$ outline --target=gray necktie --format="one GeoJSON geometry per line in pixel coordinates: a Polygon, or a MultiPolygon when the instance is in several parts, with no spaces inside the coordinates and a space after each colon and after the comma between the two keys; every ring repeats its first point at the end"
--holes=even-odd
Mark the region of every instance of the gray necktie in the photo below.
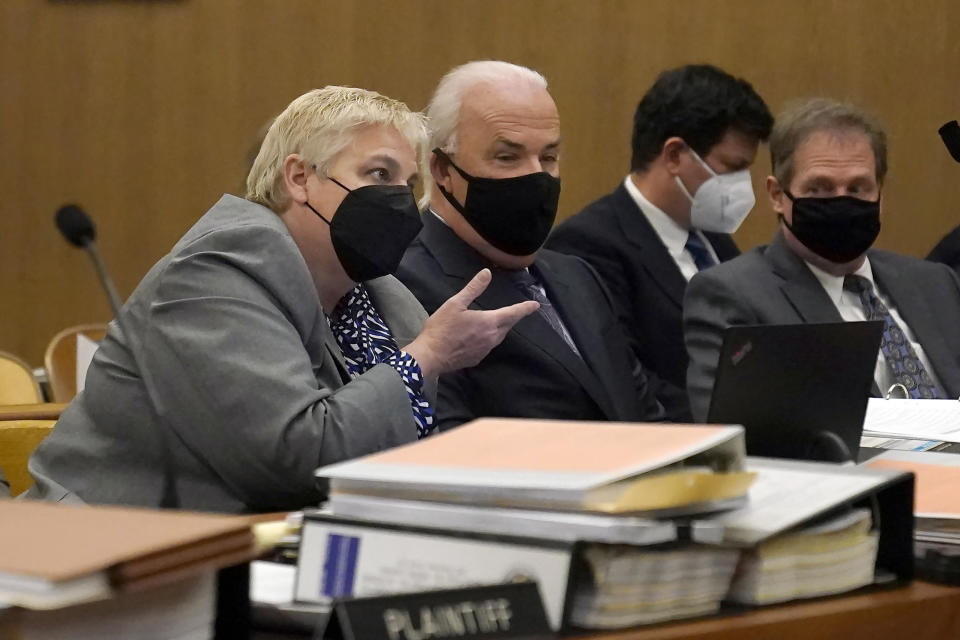
{"type": "Polygon", "coordinates": [[[581,355],[574,342],[555,309],[534,277],[527,269],[504,271],[517,288],[529,299],[537,301],[540,305],[539,312],[576,355],[581,355]]]}

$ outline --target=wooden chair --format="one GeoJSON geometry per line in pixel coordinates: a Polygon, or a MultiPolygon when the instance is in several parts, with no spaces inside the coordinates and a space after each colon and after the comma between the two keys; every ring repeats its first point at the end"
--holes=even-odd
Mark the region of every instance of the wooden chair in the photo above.
{"type": "Polygon", "coordinates": [[[11,495],[15,496],[24,491],[34,483],[27,469],[28,460],[33,452],[43,439],[49,435],[55,424],[55,420],[16,420],[12,421],[0,421],[0,468],[11,488],[11,495]]]}
{"type": "Polygon", "coordinates": [[[57,403],[69,402],[77,394],[76,366],[77,346],[77,336],[81,334],[94,341],[98,342],[103,339],[106,332],[106,324],[99,323],[74,326],[61,331],[52,338],[46,349],[44,360],[53,401],[57,403]]]}
{"type": "Polygon", "coordinates": [[[29,365],[18,357],[5,352],[0,352],[0,405],[27,404],[38,403],[43,401],[42,393],[39,385],[35,378],[29,365]]]}

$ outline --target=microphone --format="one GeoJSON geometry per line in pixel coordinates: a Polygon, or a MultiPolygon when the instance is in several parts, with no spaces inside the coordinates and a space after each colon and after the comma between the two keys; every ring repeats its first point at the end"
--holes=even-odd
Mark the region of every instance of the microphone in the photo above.
{"type": "Polygon", "coordinates": [[[102,285],[105,290],[115,317],[119,317],[121,302],[111,278],[100,256],[95,243],[96,232],[94,224],[90,218],[79,206],[72,204],[67,204],[58,209],[55,216],[55,224],[66,240],[76,247],[83,248],[90,254],[102,285]]]}
{"type": "Polygon", "coordinates": [[[954,160],[960,163],[960,125],[955,119],[943,125],[938,131],[947,149],[954,160]]]}

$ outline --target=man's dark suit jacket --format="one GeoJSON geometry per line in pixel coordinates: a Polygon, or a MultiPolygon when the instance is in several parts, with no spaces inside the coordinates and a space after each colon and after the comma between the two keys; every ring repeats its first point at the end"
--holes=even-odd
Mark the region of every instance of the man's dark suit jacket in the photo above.
{"type": "MultiPolygon", "coordinates": [[[[620,322],[630,341],[632,350],[640,362],[660,379],[655,391],[671,419],[679,421],[690,419],[686,393],[687,354],[684,345],[682,327],[682,303],[687,281],[655,231],[622,183],[614,192],[599,199],[554,229],[545,246],[557,251],[581,257],[597,270],[612,295],[620,322]]],[[[739,251],[729,235],[704,233],[720,260],[725,261],[737,256],[739,251]]]]}
{"type": "MultiPolygon", "coordinates": [[[[732,325],[840,322],[842,317],[814,274],[788,247],[780,233],[769,246],[758,248],[734,260],[699,273],[689,283],[685,300],[684,329],[689,357],[688,388],[694,419],[704,420],[708,411],[724,329],[732,325]]],[[[888,296],[923,348],[947,394],[954,398],[960,395],[960,281],[955,273],[944,265],[871,249],[868,254],[875,281],[884,294],[888,296]]]]}
{"type": "Polygon", "coordinates": [[[942,238],[926,258],[927,260],[944,263],[960,274],[960,226],[958,226],[942,238]]]}
{"type": "MultiPolygon", "coordinates": [[[[663,410],[648,389],[646,374],[634,358],[616,320],[608,293],[593,270],[581,259],[542,249],[531,267],[584,358],[578,357],[538,311],[520,320],[500,344],[477,366],[440,376],[436,415],[440,429],[447,429],[479,417],[492,416],[590,420],[640,421],[662,419],[663,410]]],[[[430,211],[423,214],[424,228],[405,254],[397,275],[431,313],[462,288],[488,263],[430,211]]],[[[475,301],[472,308],[495,309],[527,300],[505,273],[492,268],[493,277],[487,289],[475,301]]]]}

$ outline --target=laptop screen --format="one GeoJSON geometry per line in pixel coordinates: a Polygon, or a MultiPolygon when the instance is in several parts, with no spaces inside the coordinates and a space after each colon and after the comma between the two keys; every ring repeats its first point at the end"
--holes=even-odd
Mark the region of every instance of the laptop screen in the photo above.
{"type": "Polygon", "coordinates": [[[837,461],[856,459],[867,402],[871,392],[882,330],[882,321],[779,325],[748,325],[731,327],[725,330],[707,422],[741,424],[745,427],[747,452],[751,455],[837,461]]]}

